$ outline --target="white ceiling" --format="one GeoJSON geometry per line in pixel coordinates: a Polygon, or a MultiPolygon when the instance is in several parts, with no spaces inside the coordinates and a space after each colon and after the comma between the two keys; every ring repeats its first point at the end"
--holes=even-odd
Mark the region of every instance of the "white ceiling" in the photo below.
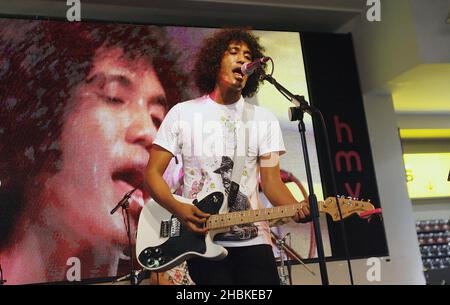
{"type": "MultiPolygon", "coordinates": [[[[280,0],[276,1],[260,0],[129,0],[94,0],[82,1],[82,19],[89,20],[110,20],[128,22],[180,25],[202,26],[209,27],[230,25],[239,26],[250,25],[256,29],[292,30],[299,31],[333,32],[360,13],[366,4],[366,0],[280,0]]],[[[43,16],[65,18],[66,1],[58,0],[14,0],[0,0],[0,14],[43,16]]]]}
{"type": "Polygon", "coordinates": [[[450,116],[450,64],[424,64],[416,67],[397,77],[388,84],[391,91],[395,108],[398,113],[435,113],[445,113],[450,116]]]}
{"type": "Polygon", "coordinates": [[[366,1],[358,0],[280,0],[276,1],[270,0],[193,0],[191,1],[204,2],[228,3],[243,4],[253,4],[261,6],[272,6],[295,8],[310,8],[308,9],[334,10],[349,11],[360,12],[365,5],[366,1]]]}
{"type": "MultiPolygon", "coordinates": [[[[90,0],[89,3],[98,3],[116,5],[136,6],[147,7],[156,7],[162,5],[168,5],[173,7],[181,4],[182,3],[192,3],[196,2],[209,4],[213,4],[244,5],[266,6],[273,7],[286,7],[296,9],[305,8],[326,10],[359,11],[366,5],[366,0],[280,0],[276,1],[272,0],[166,0],[168,1],[130,0],[126,1],[122,0],[90,0]]],[[[53,1],[60,1],[58,0],[50,0],[53,1]]]]}

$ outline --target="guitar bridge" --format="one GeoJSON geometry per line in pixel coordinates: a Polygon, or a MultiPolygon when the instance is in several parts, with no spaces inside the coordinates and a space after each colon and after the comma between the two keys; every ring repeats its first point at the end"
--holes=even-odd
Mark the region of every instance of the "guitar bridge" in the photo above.
{"type": "Polygon", "coordinates": [[[161,222],[160,235],[161,238],[169,237],[169,238],[173,237],[177,237],[180,236],[181,222],[176,218],[169,219],[171,220],[161,222]]]}

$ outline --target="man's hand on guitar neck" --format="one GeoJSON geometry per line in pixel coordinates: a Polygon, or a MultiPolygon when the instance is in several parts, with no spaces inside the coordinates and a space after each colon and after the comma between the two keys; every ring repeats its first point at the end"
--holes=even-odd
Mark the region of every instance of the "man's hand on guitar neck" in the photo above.
{"type": "Polygon", "coordinates": [[[206,220],[211,215],[202,211],[196,206],[180,202],[179,201],[179,205],[177,205],[175,213],[178,218],[183,224],[187,228],[195,233],[200,234],[206,234],[208,230],[206,226],[206,220]]]}
{"type": "MultiPolygon", "coordinates": [[[[280,174],[280,169],[278,159],[280,154],[276,153],[270,153],[260,157],[260,172],[262,189],[264,193],[273,206],[279,206],[293,204],[297,204],[298,202],[292,194],[286,185],[282,180],[280,174]]],[[[297,211],[296,215],[292,217],[295,222],[300,223],[306,223],[311,221],[309,203],[305,200],[300,202],[301,208],[297,211]]]]}
{"type": "Polygon", "coordinates": [[[298,223],[307,223],[311,221],[311,218],[309,204],[306,200],[304,200],[300,202],[300,206],[301,206],[297,213],[293,216],[293,220],[298,223]]]}

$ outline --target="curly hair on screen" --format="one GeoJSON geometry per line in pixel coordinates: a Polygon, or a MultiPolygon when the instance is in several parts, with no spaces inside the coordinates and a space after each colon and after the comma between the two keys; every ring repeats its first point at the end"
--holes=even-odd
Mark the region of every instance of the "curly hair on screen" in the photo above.
{"type": "Polygon", "coordinates": [[[8,229],[23,203],[24,189],[28,182],[33,183],[35,177],[42,173],[55,174],[59,169],[60,163],[63,158],[59,143],[60,138],[67,114],[71,111],[74,101],[70,98],[73,90],[77,85],[87,81],[86,78],[92,68],[98,49],[123,49],[124,57],[129,60],[143,59],[153,67],[165,91],[168,109],[181,100],[186,98],[185,88],[188,76],[176,66],[179,55],[171,46],[165,30],[161,27],[118,24],[46,21],[12,20],[0,20],[0,182],[0,247],[8,229]]]}
{"type": "MultiPolygon", "coordinates": [[[[247,29],[225,29],[217,32],[211,37],[204,40],[204,42],[196,56],[195,63],[193,70],[194,81],[202,95],[213,91],[216,83],[217,75],[220,69],[221,61],[225,52],[228,48],[231,42],[243,42],[247,44],[251,52],[253,59],[263,57],[264,48],[260,45],[258,36],[257,37],[247,29]]],[[[261,81],[256,73],[253,73],[249,78],[242,92],[243,97],[252,97],[257,91],[261,81]]]]}

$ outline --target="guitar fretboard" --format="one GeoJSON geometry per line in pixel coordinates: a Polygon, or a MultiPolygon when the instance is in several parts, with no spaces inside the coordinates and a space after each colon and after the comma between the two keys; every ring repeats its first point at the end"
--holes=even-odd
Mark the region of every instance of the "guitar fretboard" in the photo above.
{"type": "Polygon", "coordinates": [[[224,214],[220,214],[212,215],[208,218],[207,225],[208,229],[216,229],[228,227],[235,225],[277,219],[287,217],[291,217],[295,215],[298,209],[300,209],[300,204],[294,204],[292,205],[286,205],[270,208],[255,210],[249,210],[236,212],[232,212],[224,214]]]}
{"type": "MultiPolygon", "coordinates": [[[[300,208],[300,204],[293,204],[291,205],[284,205],[276,207],[256,210],[250,210],[212,215],[208,219],[206,224],[208,229],[219,229],[241,224],[285,218],[294,216],[300,208]]],[[[355,200],[343,198],[339,198],[339,203],[342,214],[342,219],[347,217],[354,213],[374,210],[374,206],[369,202],[355,200]]],[[[339,221],[341,218],[337,210],[336,200],[332,197],[328,197],[325,201],[318,201],[318,208],[319,212],[328,214],[332,217],[333,221],[339,221]]]]}

